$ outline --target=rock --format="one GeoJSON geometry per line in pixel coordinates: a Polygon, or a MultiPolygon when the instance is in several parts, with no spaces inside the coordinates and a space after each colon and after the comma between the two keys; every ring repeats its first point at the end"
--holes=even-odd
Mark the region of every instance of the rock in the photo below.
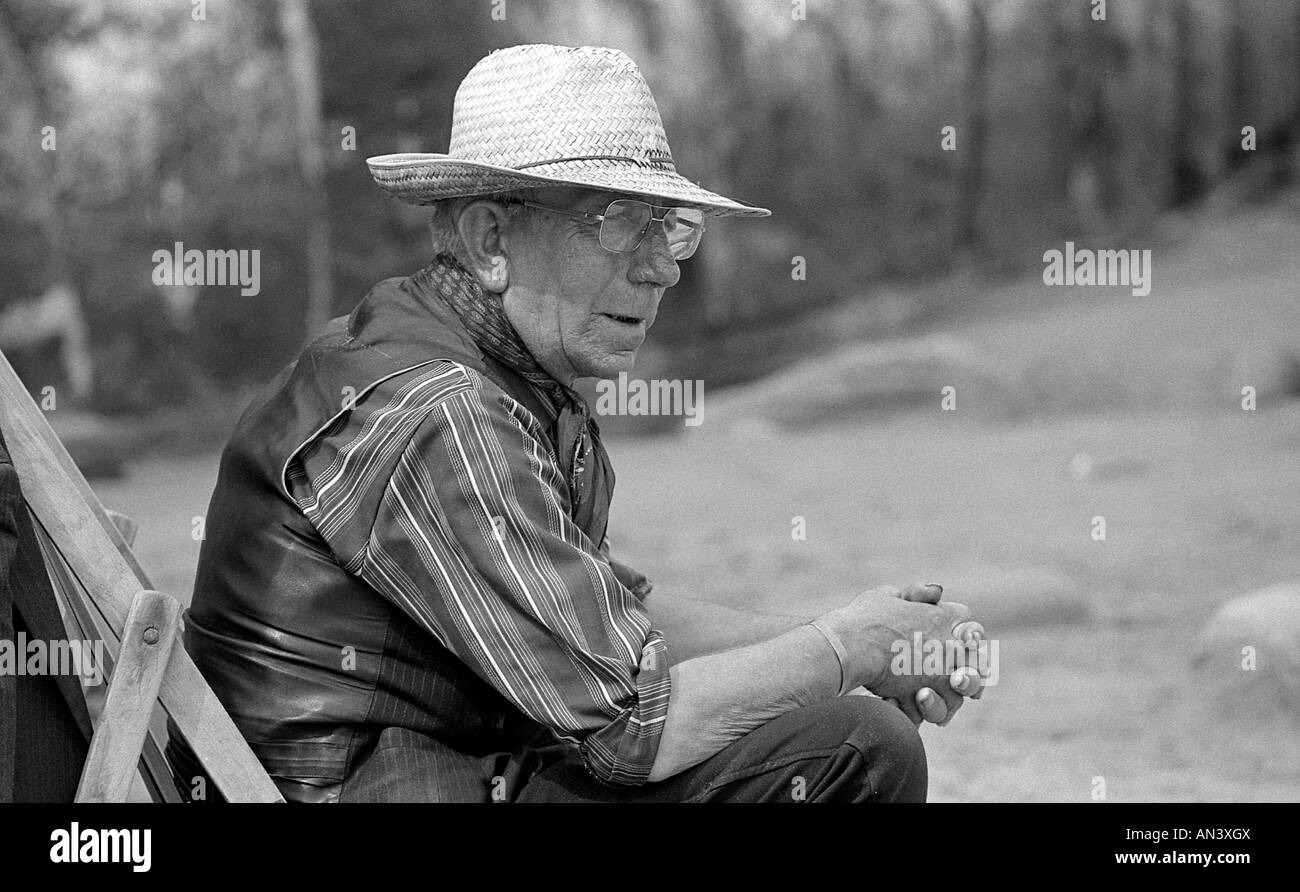
{"type": "Polygon", "coordinates": [[[1192,662],[1202,690],[1224,715],[1266,717],[1282,714],[1300,719],[1300,581],[1279,584],[1234,598],[1223,605],[1208,620],[1197,640],[1192,662]]]}
{"type": "Polygon", "coordinates": [[[1091,455],[1084,453],[1077,453],[1071,460],[1069,464],[1070,475],[1073,479],[1082,481],[1088,478],[1092,472],[1095,462],[1091,455]]]}
{"type": "Polygon", "coordinates": [[[1068,467],[1070,476],[1077,481],[1091,480],[1096,481],[1107,481],[1127,477],[1141,477],[1149,473],[1149,464],[1140,460],[1117,458],[1100,458],[1087,453],[1080,452],[1073,456],[1068,467]]]}
{"type": "Polygon", "coordinates": [[[1254,388],[1256,402],[1258,409],[1266,409],[1280,403],[1300,397],[1300,352],[1289,347],[1276,344],[1235,351],[1230,362],[1230,374],[1224,386],[1229,404],[1239,404],[1243,398],[1242,389],[1247,386],[1254,388]]]}
{"type": "Polygon", "coordinates": [[[1149,393],[1150,384],[1128,370],[1123,359],[1115,356],[1063,345],[1050,353],[1033,356],[1019,368],[1019,383],[1023,399],[1022,414],[1029,417],[1040,417],[1046,413],[1091,412],[1114,409],[1156,398],[1149,393]]]}
{"type": "Polygon", "coordinates": [[[940,413],[946,388],[951,386],[957,409],[964,414],[1003,417],[1014,413],[1021,401],[998,364],[965,341],[945,334],[854,344],[806,360],[765,378],[718,392],[709,400],[707,423],[727,427],[756,418],[785,427],[822,423],[853,414],[920,408],[940,413]]]}
{"type": "Polygon", "coordinates": [[[966,604],[993,637],[998,637],[1004,630],[1015,627],[1074,624],[1086,622],[1092,614],[1091,606],[1080,584],[1064,574],[1045,567],[1020,567],[984,566],[948,573],[937,571],[930,574],[945,587],[944,597],[966,604]]]}

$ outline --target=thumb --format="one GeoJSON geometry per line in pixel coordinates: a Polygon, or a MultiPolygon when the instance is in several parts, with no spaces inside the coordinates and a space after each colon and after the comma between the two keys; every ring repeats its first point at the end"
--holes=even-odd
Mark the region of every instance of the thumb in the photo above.
{"type": "Polygon", "coordinates": [[[925,584],[913,583],[903,590],[899,595],[903,600],[933,604],[937,604],[941,597],[943,590],[942,586],[937,584],[925,584]]]}

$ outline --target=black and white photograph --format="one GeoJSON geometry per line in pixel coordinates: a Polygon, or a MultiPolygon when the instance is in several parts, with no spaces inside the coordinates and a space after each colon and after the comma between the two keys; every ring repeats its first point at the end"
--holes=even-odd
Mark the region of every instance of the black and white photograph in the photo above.
{"type": "MultiPolygon", "coordinates": [[[[1223,883],[1246,877],[1300,799],[1300,2],[1280,0],[0,0],[0,827],[25,827],[13,854],[52,873],[194,875],[193,841],[229,833],[229,853],[300,837],[343,855],[343,834],[467,822],[480,837],[572,824],[565,846],[601,832],[650,842],[643,812],[450,809],[453,805],[926,803],[852,819],[860,828],[932,825],[938,849],[901,839],[897,858],[1028,858],[1030,834],[1057,831],[1058,871],[1198,867],[1223,883]]],[[[749,808],[735,832],[809,851],[827,819],[749,808]]],[[[695,809],[650,819],[688,838],[717,820],[695,809]]]]}

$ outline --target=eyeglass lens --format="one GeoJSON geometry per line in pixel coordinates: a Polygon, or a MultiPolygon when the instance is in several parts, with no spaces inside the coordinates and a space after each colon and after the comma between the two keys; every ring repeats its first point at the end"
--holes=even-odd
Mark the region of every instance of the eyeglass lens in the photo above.
{"type": "MultiPolygon", "coordinates": [[[[652,220],[654,208],[645,202],[629,199],[621,199],[611,203],[605,211],[600,233],[601,244],[609,250],[622,253],[635,250],[652,220]]],[[[663,223],[670,252],[675,259],[686,259],[694,253],[700,241],[703,230],[703,212],[689,208],[670,208],[665,210],[663,223]]]]}

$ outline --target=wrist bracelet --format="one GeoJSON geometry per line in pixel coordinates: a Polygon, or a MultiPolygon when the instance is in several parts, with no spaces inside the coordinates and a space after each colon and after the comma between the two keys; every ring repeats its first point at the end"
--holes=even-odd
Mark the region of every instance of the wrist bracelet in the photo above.
{"type": "Polygon", "coordinates": [[[847,692],[848,679],[846,675],[846,667],[847,655],[846,650],[840,638],[819,619],[814,619],[807,624],[816,628],[826,639],[833,649],[840,667],[840,688],[837,696],[844,696],[847,692]]]}

